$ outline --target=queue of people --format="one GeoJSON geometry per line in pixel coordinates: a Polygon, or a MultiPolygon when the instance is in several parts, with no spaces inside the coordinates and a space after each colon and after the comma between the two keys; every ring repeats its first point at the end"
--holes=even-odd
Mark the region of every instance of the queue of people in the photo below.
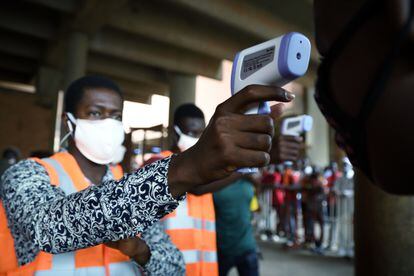
{"type": "Polygon", "coordinates": [[[354,170],[346,157],[343,163],[343,170],[339,170],[337,164],[333,162],[323,170],[306,162],[286,163],[278,165],[271,165],[264,169],[261,176],[260,203],[263,207],[259,217],[262,223],[257,226],[263,239],[271,239],[279,242],[283,241],[288,248],[307,248],[317,253],[322,254],[327,251],[336,251],[338,255],[352,257],[353,253],[353,182],[354,170]]]}

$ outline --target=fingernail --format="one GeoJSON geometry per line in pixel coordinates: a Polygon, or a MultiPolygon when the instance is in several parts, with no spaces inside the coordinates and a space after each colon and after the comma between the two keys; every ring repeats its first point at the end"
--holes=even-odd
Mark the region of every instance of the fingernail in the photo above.
{"type": "Polygon", "coordinates": [[[296,96],[292,93],[285,91],[285,97],[287,100],[291,100],[295,99],[296,96]]]}

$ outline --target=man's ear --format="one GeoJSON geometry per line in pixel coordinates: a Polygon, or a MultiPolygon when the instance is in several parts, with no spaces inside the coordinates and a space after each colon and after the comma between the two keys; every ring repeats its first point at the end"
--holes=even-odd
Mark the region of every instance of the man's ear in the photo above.
{"type": "MultiPolygon", "coordinates": [[[[389,23],[391,27],[392,28],[397,32],[402,29],[405,24],[409,18],[411,5],[414,4],[414,2],[410,0],[385,0],[386,13],[387,12],[388,13],[389,23]]],[[[414,24],[411,24],[410,37],[411,43],[413,43],[414,41],[414,24]]]]}
{"type": "Polygon", "coordinates": [[[74,127],[73,123],[70,120],[66,112],[63,112],[62,115],[62,122],[66,131],[69,132],[73,132],[74,128],[74,127]]]}
{"type": "Polygon", "coordinates": [[[171,126],[170,130],[172,131],[170,132],[172,137],[171,137],[173,142],[177,143],[178,141],[179,136],[174,126],[176,126],[174,125],[172,126],[171,126]]]}
{"type": "Polygon", "coordinates": [[[174,151],[178,149],[177,145],[178,143],[178,139],[179,137],[176,131],[175,132],[174,124],[171,126],[169,126],[169,144],[171,148],[172,151],[174,151]]]}

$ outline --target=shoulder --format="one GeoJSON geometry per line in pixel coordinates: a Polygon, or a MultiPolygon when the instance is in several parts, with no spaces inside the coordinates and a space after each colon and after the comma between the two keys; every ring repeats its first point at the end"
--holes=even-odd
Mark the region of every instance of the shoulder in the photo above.
{"type": "Polygon", "coordinates": [[[47,172],[44,167],[35,161],[31,159],[25,159],[12,166],[5,171],[1,178],[0,194],[6,193],[4,192],[12,187],[17,185],[23,181],[28,179],[32,179],[37,178],[37,179],[48,178],[47,172]]]}
{"type": "Polygon", "coordinates": [[[31,176],[35,174],[41,173],[39,174],[46,173],[46,172],[45,168],[34,160],[32,159],[26,159],[17,163],[6,170],[2,177],[3,180],[11,178],[19,177],[19,178],[31,176]]]}

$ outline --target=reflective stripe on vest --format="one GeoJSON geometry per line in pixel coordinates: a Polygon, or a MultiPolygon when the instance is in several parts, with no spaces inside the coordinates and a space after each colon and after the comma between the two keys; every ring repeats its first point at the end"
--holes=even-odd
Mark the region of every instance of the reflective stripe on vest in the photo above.
{"type": "Polygon", "coordinates": [[[217,252],[215,251],[204,251],[202,252],[198,250],[183,250],[181,251],[184,257],[185,263],[189,263],[206,262],[210,262],[212,263],[217,262],[217,252]]]}
{"type": "Polygon", "coordinates": [[[175,212],[176,214],[177,215],[172,218],[167,218],[165,221],[165,230],[180,229],[197,229],[202,230],[203,228],[203,220],[200,218],[193,218],[188,215],[188,202],[189,201],[185,200],[180,203],[175,212]]]}
{"type": "Polygon", "coordinates": [[[206,220],[204,222],[204,229],[208,230],[209,231],[216,231],[216,226],[215,222],[206,220]]]}
{"type": "Polygon", "coordinates": [[[183,229],[194,229],[205,230],[215,232],[216,228],[215,221],[199,218],[192,217],[189,215],[188,200],[182,201],[179,205],[175,211],[175,216],[171,217],[167,217],[164,221],[165,227],[166,230],[183,229]]]}
{"type": "MultiPolygon", "coordinates": [[[[35,272],[35,276],[52,276],[57,275],[61,276],[84,275],[106,275],[105,266],[80,267],[76,267],[75,262],[75,255],[72,251],[68,253],[56,254],[52,256],[52,268],[48,270],[39,270],[35,272]]],[[[109,263],[109,270],[110,276],[119,275],[119,276],[128,275],[140,275],[138,268],[130,262],[122,262],[118,263],[109,263]]]]}
{"type": "Polygon", "coordinates": [[[182,253],[186,264],[187,276],[200,275],[213,276],[218,275],[218,271],[216,245],[216,239],[214,213],[213,203],[211,195],[206,195],[199,197],[189,194],[185,200],[181,202],[177,208],[172,214],[168,215],[162,220],[165,230],[170,236],[172,241],[182,253]]]}
{"type": "MultiPolygon", "coordinates": [[[[60,275],[64,276],[68,275],[107,275],[108,271],[110,276],[117,275],[121,276],[126,275],[141,275],[138,267],[131,260],[107,263],[106,264],[105,257],[103,257],[105,265],[97,266],[88,266],[76,267],[77,262],[76,257],[78,251],[52,255],[52,267],[47,270],[37,270],[35,273],[36,276],[45,276],[60,275]]],[[[63,190],[67,196],[68,195],[77,192],[77,189],[68,173],[65,169],[65,166],[52,157],[43,159],[42,161],[50,165],[56,172],[59,180],[58,182],[59,188],[63,190]]],[[[102,247],[102,250],[97,249],[97,253],[105,254],[105,251],[102,244],[99,246],[81,250],[81,251],[92,250],[96,251],[96,247],[102,247]]],[[[57,153],[60,154],[68,154],[67,159],[74,158],[68,153],[57,153]]],[[[95,257],[99,258],[102,256],[97,256],[95,257]]],[[[126,260],[128,259],[125,255],[126,260]]]]}
{"type": "MultiPolygon", "coordinates": [[[[141,275],[137,266],[131,262],[129,257],[122,254],[117,250],[101,245],[96,246],[70,253],[52,255],[41,251],[36,257],[34,261],[23,266],[18,266],[16,256],[14,252],[14,243],[13,238],[7,225],[6,213],[0,200],[0,276],[13,276],[54,275],[109,275],[113,276],[134,275],[141,275]]],[[[43,166],[49,176],[50,184],[54,186],[59,186],[67,195],[85,188],[89,185],[85,179],[75,159],[69,153],[58,153],[51,157],[44,159],[32,158],[32,160],[43,166]],[[76,186],[72,181],[76,181],[76,186]]],[[[121,169],[116,170],[112,167],[110,168],[115,179],[119,179],[123,176],[121,169]]]]}
{"type": "Polygon", "coordinates": [[[59,182],[59,188],[63,190],[67,196],[68,195],[77,192],[77,190],[75,186],[74,186],[70,177],[65,171],[62,166],[59,162],[51,158],[46,158],[42,160],[52,166],[56,172],[58,176],[59,182]]]}

